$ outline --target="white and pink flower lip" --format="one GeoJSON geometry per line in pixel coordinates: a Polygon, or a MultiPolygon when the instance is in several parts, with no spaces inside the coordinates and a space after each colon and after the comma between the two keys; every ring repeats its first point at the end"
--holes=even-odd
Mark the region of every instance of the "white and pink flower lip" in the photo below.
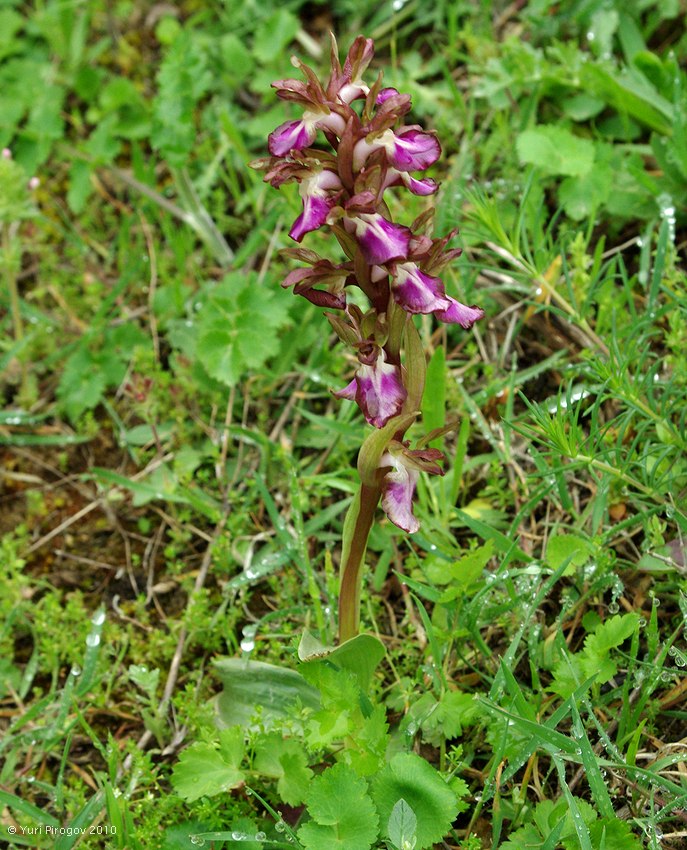
{"type": "Polygon", "coordinates": [[[392,266],[392,292],[395,300],[407,312],[415,314],[424,314],[448,310],[451,304],[445,293],[443,284],[440,278],[433,277],[420,270],[416,263],[411,262],[397,263],[392,266]]]}
{"type": "Polygon", "coordinates": [[[472,305],[468,306],[461,303],[449,296],[446,296],[450,304],[448,309],[435,311],[434,314],[440,321],[450,324],[458,324],[464,329],[470,329],[475,322],[485,317],[485,311],[480,307],[472,305]]]}
{"type": "Polygon", "coordinates": [[[300,151],[312,145],[316,138],[318,129],[328,130],[336,135],[341,135],[345,128],[345,120],[335,112],[324,113],[320,112],[305,111],[302,119],[295,121],[287,121],[275,129],[268,137],[268,151],[274,156],[285,156],[293,151],[300,151]]]}
{"type": "Polygon", "coordinates": [[[401,171],[389,167],[383,185],[383,189],[399,185],[403,185],[413,194],[420,196],[427,196],[436,193],[440,185],[431,178],[424,178],[420,179],[414,178],[407,172],[401,171]]]}
{"type": "Polygon", "coordinates": [[[372,140],[362,139],[356,144],[354,151],[354,167],[361,169],[370,153],[381,148],[385,150],[387,159],[390,166],[399,171],[405,172],[412,171],[424,171],[437,161],[441,153],[441,147],[435,135],[424,131],[416,126],[401,127],[396,133],[390,129],[385,130],[372,140]]]}
{"type": "Polygon", "coordinates": [[[380,469],[389,468],[382,478],[382,507],[390,521],[406,532],[415,533],[421,525],[413,513],[413,499],[420,471],[425,471],[431,474],[444,475],[443,471],[436,462],[444,457],[437,449],[409,450],[402,443],[392,442],[388,451],[382,455],[379,463],[380,469]]]}
{"type": "Polygon", "coordinates": [[[377,428],[382,428],[391,419],[400,413],[407,394],[403,381],[400,367],[387,362],[386,353],[381,349],[377,349],[376,359],[370,364],[362,363],[357,370],[354,379],[343,389],[334,393],[336,397],[354,401],[358,404],[367,422],[377,428]]]}
{"type": "Polygon", "coordinates": [[[288,235],[297,242],[301,242],[305,234],[318,229],[325,224],[330,211],[335,204],[339,193],[343,187],[338,175],[328,169],[323,169],[306,178],[302,179],[299,190],[303,204],[303,211],[297,218],[288,235]]]}
{"type": "Polygon", "coordinates": [[[365,260],[370,265],[381,265],[395,259],[405,259],[408,253],[411,235],[411,231],[406,227],[390,222],[378,213],[361,213],[348,219],[354,231],[365,260]]]}

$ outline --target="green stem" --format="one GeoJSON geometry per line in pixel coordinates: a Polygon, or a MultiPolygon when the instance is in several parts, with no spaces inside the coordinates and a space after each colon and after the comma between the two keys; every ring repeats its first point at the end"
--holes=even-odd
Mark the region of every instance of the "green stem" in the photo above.
{"type": "Polygon", "coordinates": [[[362,570],[368,539],[381,493],[380,488],[361,484],[360,490],[350,507],[346,519],[346,524],[353,521],[354,525],[350,536],[344,532],[344,550],[342,554],[340,577],[339,610],[339,642],[342,643],[356,636],[359,630],[360,614],[360,598],[362,579],[362,570]]]}

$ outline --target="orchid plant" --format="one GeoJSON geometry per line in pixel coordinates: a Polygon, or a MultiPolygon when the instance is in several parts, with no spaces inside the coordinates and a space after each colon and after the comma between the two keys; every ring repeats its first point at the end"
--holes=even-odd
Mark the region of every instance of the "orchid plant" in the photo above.
{"type": "Polygon", "coordinates": [[[251,165],[266,172],[265,181],[277,188],[288,182],[298,183],[303,207],[288,235],[299,244],[308,233],[328,226],[347,259],[337,263],[301,246],[284,250],[285,254],[305,265],[288,273],[282,285],[315,304],[335,312],[324,313],[339,338],[357,357],[358,364],[351,382],[333,395],[356,402],[373,431],[364,442],[357,461],[361,482],[344,524],[339,605],[339,638],[342,643],[358,634],[362,566],[368,539],[379,502],[390,521],[411,534],[419,528],[412,502],[420,472],[442,475],[442,452],[426,446],[436,434],[429,434],[412,448],[405,434],[419,414],[425,384],[426,358],[412,315],[433,313],[439,321],[469,328],[485,314],[480,307],[464,305],[447,294],[439,273],[462,251],[447,247],[456,230],[437,240],[427,235],[434,209],[428,209],[409,226],[393,222],[383,195],[388,188],[401,187],[418,196],[431,196],[439,187],[433,179],[414,177],[412,172],[423,172],[438,160],[442,150],[435,133],[402,122],[411,109],[411,96],[383,86],[381,73],[370,87],[362,78],[375,53],[372,39],[356,37],[342,68],[335,39],[332,35],[330,78],[324,86],[313,71],[294,57],[291,62],[303,73],[304,81],[289,78],[272,83],[279,97],[303,107],[302,118],[285,122],[271,133],[267,142],[270,156],[251,165]],[[365,295],[370,308],[363,310],[347,294],[357,286],[365,295]],[[316,145],[324,139],[329,149],[316,145]]]}

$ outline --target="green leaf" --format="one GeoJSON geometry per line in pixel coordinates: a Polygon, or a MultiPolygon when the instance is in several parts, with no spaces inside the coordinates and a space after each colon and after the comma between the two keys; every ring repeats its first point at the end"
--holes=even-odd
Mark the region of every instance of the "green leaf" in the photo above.
{"type": "MultiPolygon", "coordinates": [[[[423,423],[427,432],[441,428],[445,425],[446,378],[445,349],[443,345],[437,348],[431,358],[427,368],[426,381],[426,386],[422,401],[422,409],[423,423]]],[[[442,440],[432,441],[431,446],[440,447],[442,440]]]]}
{"type": "Polygon", "coordinates": [[[281,734],[274,733],[259,737],[256,743],[256,752],[253,768],[258,772],[278,779],[277,789],[281,799],[289,805],[296,806],[303,803],[311,782],[313,774],[307,765],[308,759],[303,746],[296,740],[283,738],[281,734]]]}
{"type": "Polygon", "coordinates": [[[97,358],[84,346],[78,347],[74,353],[67,359],[57,391],[57,395],[63,409],[73,423],[87,410],[94,408],[100,401],[103,396],[107,383],[102,371],[97,368],[97,358]]]}
{"type": "Polygon", "coordinates": [[[75,159],[70,167],[69,176],[69,186],[67,194],[67,201],[71,211],[78,215],[85,209],[86,203],[92,191],[93,187],[91,183],[91,166],[87,163],[81,160],[75,159]]]}
{"type": "Polygon", "coordinates": [[[172,44],[162,63],[157,77],[158,91],[153,104],[153,122],[150,140],[153,147],[158,149],[172,167],[181,168],[187,164],[196,139],[194,112],[196,104],[209,88],[211,83],[211,74],[207,64],[207,52],[199,49],[188,32],[182,31],[172,44]]]}
{"type": "Polygon", "coordinates": [[[568,562],[565,574],[574,573],[576,567],[582,566],[589,561],[592,545],[588,540],[577,535],[571,534],[557,534],[550,537],[547,544],[545,559],[547,564],[554,570],[558,570],[564,563],[568,562]]]}
{"type": "Polygon", "coordinates": [[[313,709],[318,709],[320,700],[318,692],[296,671],[261,662],[226,658],[214,662],[215,670],[223,685],[223,690],[218,699],[219,720],[225,725],[251,726],[251,720],[259,708],[263,719],[285,717],[298,702],[313,709]]]}
{"type": "Polygon", "coordinates": [[[312,782],[313,773],[307,765],[307,758],[304,752],[282,755],[281,762],[284,771],[277,784],[277,789],[281,799],[289,805],[296,806],[302,803],[312,782]]]}
{"type": "Polygon", "coordinates": [[[588,676],[597,674],[597,682],[604,683],[610,680],[618,670],[616,664],[608,658],[609,651],[618,647],[635,632],[638,625],[639,617],[634,613],[614,616],[596,628],[594,634],[587,636],[581,659],[581,666],[584,674],[588,676]]]}
{"type": "Polygon", "coordinates": [[[298,652],[299,659],[304,662],[316,661],[324,658],[339,668],[349,670],[355,675],[361,688],[368,690],[374,671],[385,655],[385,646],[375,637],[368,634],[358,635],[335,648],[325,647],[306,629],[300,641],[298,652]]]}
{"type": "Polygon", "coordinates": [[[535,826],[529,824],[517,830],[509,836],[509,840],[500,845],[499,850],[541,850],[544,840],[539,833],[535,826]]]}
{"type": "Polygon", "coordinates": [[[350,767],[339,764],[325,771],[312,782],[306,801],[308,812],[312,820],[303,825],[297,833],[306,850],[368,850],[378,837],[379,818],[368,794],[366,780],[360,779],[350,767]]]}
{"type": "Polygon", "coordinates": [[[451,587],[447,588],[440,600],[443,603],[453,600],[464,593],[466,588],[479,578],[491,557],[493,552],[493,541],[489,540],[484,544],[475,550],[468,553],[450,565],[449,569],[442,568],[443,575],[439,576],[436,567],[433,574],[428,576],[438,584],[446,584],[451,583],[451,587]]]}
{"type": "Polygon", "coordinates": [[[412,809],[417,818],[417,850],[421,850],[442,839],[448,831],[458,811],[457,799],[454,793],[436,770],[422,758],[412,753],[402,753],[396,755],[382,772],[372,782],[372,793],[384,830],[384,837],[389,838],[388,826],[392,811],[398,800],[404,799],[412,809]]]}
{"type": "MultiPolygon", "coordinates": [[[[592,823],[589,830],[592,847],[607,850],[642,850],[643,844],[632,832],[630,826],[627,822],[616,818],[596,820],[592,823]]],[[[576,850],[580,846],[571,841],[563,843],[567,850],[576,850]]]]}
{"type": "Polygon", "coordinates": [[[574,220],[581,221],[589,216],[610,197],[613,188],[614,172],[611,166],[606,163],[595,163],[590,172],[582,176],[565,178],[559,189],[558,195],[567,215],[574,220]]]}
{"type": "Polygon", "coordinates": [[[582,176],[591,170],[594,159],[594,144],[590,140],[574,135],[571,131],[556,125],[542,125],[520,133],[516,140],[516,149],[521,162],[535,165],[546,175],[582,176]]]}
{"type": "Polygon", "coordinates": [[[665,98],[661,97],[657,91],[639,71],[631,69],[625,69],[621,72],[597,63],[588,62],[581,67],[580,88],[589,94],[604,100],[622,114],[629,114],[649,127],[664,135],[670,135],[671,129],[670,121],[673,116],[673,107],[665,98]]]}
{"type": "Polygon", "coordinates": [[[299,19],[291,12],[286,9],[279,9],[271,14],[261,25],[257,31],[253,44],[253,53],[261,62],[266,64],[281,53],[293,40],[300,28],[299,19]]]}
{"type": "MultiPolygon", "coordinates": [[[[177,794],[188,802],[192,802],[203,796],[213,796],[227,791],[243,782],[245,776],[234,764],[227,761],[224,752],[219,752],[213,745],[205,743],[196,743],[182,752],[172,772],[172,784],[177,794]]],[[[227,754],[233,758],[234,752],[230,750],[227,754]]]]}
{"type": "Polygon", "coordinates": [[[392,843],[399,850],[413,850],[416,843],[416,839],[417,819],[412,809],[405,800],[400,798],[394,806],[390,815],[387,827],[387,832],[392,843]]]}
{"type": "Polygon", "coordinates": [[[250,370],[260,369],[269,358],[277,353],[279,349],[277,330],[288,322],[288,306],[281,293],[257,282],[256,275],[233,272],[229,274],[217,285],[200,311],[197,320],[198,335],[196,353],[206,372],[213,378],[232,387],[250,370]]]}

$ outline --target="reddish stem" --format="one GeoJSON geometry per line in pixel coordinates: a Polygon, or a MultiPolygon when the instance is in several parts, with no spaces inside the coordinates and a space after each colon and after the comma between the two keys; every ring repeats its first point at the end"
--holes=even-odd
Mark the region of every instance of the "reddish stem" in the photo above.
{"type": "Polygon", "coordinates": [[[372,487],[362,484],[360,494],[360,506],[346,559],[342,564],[339,600],[339,642],[342,643],[356,636],[359,632],[360,612],[360,600],[362,569],[369,535],[374,519],[375,512],[382,492],[379,487],[372,487]]]}

